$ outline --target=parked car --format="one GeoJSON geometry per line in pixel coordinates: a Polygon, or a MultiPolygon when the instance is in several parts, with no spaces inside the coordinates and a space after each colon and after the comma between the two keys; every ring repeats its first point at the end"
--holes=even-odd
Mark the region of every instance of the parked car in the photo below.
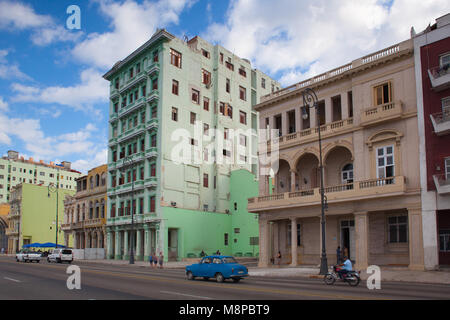
{"type": "Polygon", "coordinates": [[[35,261],[39,263],[41,259],[41,253],[27,250],[25,249],[23,249],[16,253],[16,261],[19,262],[31,262],[35,261]]]}
{"type": "Polygon", "coordinates": [[[188,280],[193,280],[197,277],[203,277],[204,279],[215,278],[217,282],[222,282],[226,279],[231,279],[235,282],[239,282],[243,278],[248,276],[248,269],[244,266],[238,263],[232,256],[213,255],[211,256],[207,256],[201,259],[199,263],[186,266],[186,275],[188,280]]]}
{"type": "Polygon", "coordinates": [[[52,253],[48,255],[47,260],[49,262],[56,262],[58,263],[67,262],[70,264],[73,260],[73,251],[70,249],[53,249],[52,253]]]}

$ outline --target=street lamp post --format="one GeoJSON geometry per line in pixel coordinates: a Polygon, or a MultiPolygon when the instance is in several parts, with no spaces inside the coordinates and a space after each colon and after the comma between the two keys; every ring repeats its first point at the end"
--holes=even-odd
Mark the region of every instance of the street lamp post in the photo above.
{"type": "Polygon", "coordinates": [[[311,109],[315,107],[318,121],[318,130],[319,152],[320,187],[321,203],[321,219],[322,241],[322,250],[321,255],[320,270],[319,274],[324,275],[328,272],[328,269],[326,253],[326,247],[325,240],[326,242],[325,231],[325,211],[327,207],[326,197],[324,193],[323,167],[322,158],[321,132],[320,123],[320,110],[318,106],[318,99],[316,94],[313,89],[307,87],[302,93],[303,101],[302,114],[302,118],[306,120],[308,117],[307,108],[311,109]]]}
{"type": "Polygon", "coordinates": [[[58,246],[58,184],[55,188],[55,185],[52,183],[51,182],[48,186],[48,197],[50,197],[50,192],[55,193],[56,193],[56,223],[55,221],[56,227],[56,231],[55,248],[59,247],[58,246]]]}
{"type": "MultiPolygon", "coordinates": [[[[131,197],[131,240],[130,251],[129,264],[134,264],[134,209],[133,205],[134,191],[134,179],[132,175],[131,177],[132,182],[131,197]]],[[[133,159],[131,155],[126,157],[123,160],[123,165],[129,164],[133,164],[133,159]]],[[[122,166],[121,172],[123,176],[124,180],[125,179],[124,174],[124,169],[122,166]]],[[[131,166],[132,170],[135,166],[131,166]]]]}

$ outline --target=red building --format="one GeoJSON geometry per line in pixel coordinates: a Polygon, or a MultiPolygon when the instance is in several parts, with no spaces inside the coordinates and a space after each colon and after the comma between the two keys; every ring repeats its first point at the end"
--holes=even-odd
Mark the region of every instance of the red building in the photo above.
{"type": "Polygon", "coordinates": [[[422,197],[422,215],[425,268],[430,269],[435,269],[440,265],[450,265],[450,35],[450,13],[437,19],[435,23],[419,34],[415,35],[413,29],[416,81],[420,152],[420,166],[422,197]]]}

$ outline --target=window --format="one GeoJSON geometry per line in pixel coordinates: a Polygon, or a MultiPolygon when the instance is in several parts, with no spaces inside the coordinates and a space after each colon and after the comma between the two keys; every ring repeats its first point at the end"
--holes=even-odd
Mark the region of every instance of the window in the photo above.
{"type": "Polygon", "coordinates": [[[139,201],[139,214],[143,214],[144,203],[144,199],[142,198],[140,198],[139,201]]]}
{"type": "Polygon", "coordinates": [[[224,57],[223,53],[221,53],[219,54],[220,58],[220,63],[223,64],[224,58],[224,57]]]}
{"type": "Polygon", "coordinates": [[[190,115],[190,124],[195,124],[196,118],[196,113],[191,112],[190,115]]]}
{"type": "Polygon", "coordinates": [[[206,50],[202,48],[202,55],[207,58],[210,58],[210,53],[206,50]]]}
{"type": "Polygon", "coordinates": [[[179,87],[179,82],[177,80],[173,80],[172,83],[172,93],[176,95],[178,95],[179,89],[178,91],[179,87]]]}
{"type": "Polygon", "coordinates": [[[156,177],[156,164],[151,164],[150,167],[150,176],[152,177],[156,177]]]}
{"type": "Polygon", "coordinates": [[[203,134],[207,136],[209,136],[209,124],[205,123],[203,125],[203,134]]]}
{"type": "Polygon", "coordinates": [[[208,185],[209,180],[208,178],[208,174],[204,173],[203,176],[203,187],[208,188],[208,187],[209,183],[208,185]]]}
{"type": "Polygon", "coordinates": [[[375,105],[379,105],[391,102],[392,100],[391,85],[390,81],[374,88],[374,93],[375,105]]]}
{"type": "Polygon", "coordinates": [[[439,240],[440,244],[439,249],[441,252],[450,252],[450,230],[440,230],[439,233],[439,240]]]}
{"type": "Polygon", "coordinates": [[[119,80],[117,77],[114,82],[115,88],[115,89],[119,89],[119,80]]]}
{"type": "Polygon", "coordinates": [[[247,145],[247,136],[243,134],[240,134],[240,145],[245,146],[247,145]]]}
{"type": "Polygon", "coordinates": [[[209,111],[209,98],[205,97],[203,99],[203,108],[205,111],[209,111]]]}
{"type": "Polygon", "coordinates": [[[198,90],[192,89],[191,96],[192,103],[193,102],[197,104],[200,104],[200,92],[198,90]]]}
{"type": "Polygon", "coordinates": [[[227,61],[226,60],[225,64],[228,69],[232,71],[234,71],[234,66],[231,62],[227,61]]]}
{"type": "Polygon", "coordinates": [[[409,218],[405,215],[401,215],[403,216],[394,216],[388,217],[388,242],[391,243],[406,243],[408,240],[408,236],[407,232],[408,228],[408,222],[407,218],[409,218]]]}
{"type": "Polygon", "coordinates": [[[227,78],[226,81],[226,92],[229,93],[230,93],[230,79],[227,78]]]}
{"type": "Polygon", "coordinates": [[[150,212],[155,212],[155,196],[151,196],[150,199],[150,212]]]}
{"type": "Polygon", "coordinates": [[[155,78],[152,82],[152,90],[158,90],[158,80],[156,79],[155,78]]]}
{"type": "Polygon", "coordinates": [[[146,95],[146,86],[145,84],[142,88],[142,96],[145,97],[146,95]]]}
{"type": "Polygon", "coordinates": [[[204,204],[203,207],[203,211],[207,212],[208,210],[208,204],[204,204]]]}
{"type": "Polygon", "coordinates": [[[173,49],[170,49],[171,60],[171,64],[179,68],[183,67],[182,66],[182,54],[173,49]]]}
{"type": "Polygon", "coordinates": [[[444,118],[449,117],[450,117],[450,97],[446,97],[441,100],[442,111],[443,115],[444,118]]]}
{"type": "Polygon", "coordinates": [[[157,135],[152,135],[151,138],[151,147],[156,147],[157,145],[157,135]]]}
{"type": "Polygon", "coordinates": [[[158,55],[158,51],[154,51],[153,54],[153,62],[155,62],[155,63],[159,61],[158,55]]]}
{"type": "Polygon", "coordinates": [[[265,89],[266,87],[266,79],[265,78],[261,78],[261,87],[265,89]]]}
{"type": "Polygon", "coordinates": [[[449,181],[450,181],[450,157],[445,159],[445,170],[446,180],[449,181]]]}
{"type": "Polygon", "coordinates": [[[231,152],[229,150],[223,149],[223,156],[227,157],[231,157],[231,152]]]}
{"type": "Polygon", "coordinates": [[[136,72],[137,74],[140,73],[141,69],[140,68],[140,63],[137,63],[136,68],[136,72]]]}
{"type": "Polygon", "coordinates": [[[246,73],[245,68],[241,66],[239,69],[239,74],[244,77],[246,77],[246,73]]]}
{"type": "Polygon", "coordinates": [[[239,93],[240,99],[246,101],[246,89],[243,87],[239,86],[239,93]]]}
{"type": "Polygon", "coordinates": [[[440,67],[443,67],[447,65],[450,65],[450,53],[446,53],[446,54],[441,55],[439,58],[440,67]]]}
{"type": "Polygon", "coordinates": [[[348,164],[343,167],[341,175],[342,179],[342,184],[348,184],[353,183],[353,164],[349,163],[351,164],[348,164]]]}
{"type": "MultiPolygon", "coordinates": [[[[394,147],[392,146],[385,146],[387,147],[383,147],[377,148],[377,178],[385,178],[394,177],[394,147]]],[[[391,181],[389,183],[392,183],[392,179],[391,181]]],[[[385,182],[388,183],[387,181],[385,182]]]]}
{"type": "Polygon", "coordinates": [[[232,107],[228,104],[222,102],[221,101],[219,105],[220,110],[219,111],[222,115],[227,116],[229,116],[232,120],[232,107]]]}
{"type": "Polygon", "coordinates": [[[228,246],[229,240],[228,233],[225,233],[224,236],[224,245],[227,246],[228,246]]]}
{"type": "Polygon", "coordinates": [[[178,109],[174,107],[172,107],[172,120],[174,121],[178,121],[178,109]]]}
{"type": "Polygon", "coordinates": [[[133,73],[133,68],[130,68],[129,71],[129,77],[130,79],[133,78],[134,74],[133,73]]]}
{"type": "Polygon", "coordinates": [[[240,118],[240,122],[241,124],[245,124],[245,125],[247,124],[247,120],[246,113],[242,111],[239,112],[240,118]]]}
{"type": "Polygon", "coordinates": [[[207,71],[204,69],[202,69],[202,83],[206,85],[209,85],[211,81],[211,73],[207,71]]]}

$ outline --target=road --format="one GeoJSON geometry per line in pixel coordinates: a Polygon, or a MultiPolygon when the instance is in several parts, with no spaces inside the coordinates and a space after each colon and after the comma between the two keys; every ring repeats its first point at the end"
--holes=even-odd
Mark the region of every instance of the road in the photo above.
{"type": "Polygon", "coordinates": [[[146,267],[98,264],[74,261],[74,264],[80,267],[81,273],[81,289],[68,290],[66,283],[69,276],[66,272],[69,264],[61,264],[49,263],[43,260],[39,263],[28,263],[16,262],[13,257],[0,257],[0,299],[7,300],[42,300],[64,299],[73,300],[110,300],[114,299],[127,300],[139,300],[143,299],[159,300],[277,300],[342,299],[346,300],[411,299],[450,299],[450,286],[444,285],[392,282],[382,282],[380,290],[369,290],[363,281],[358,287],[354,288],[345,283],[337,283],[332,286],[325,285],[322,280],[297,277],[252,277],[245,279],[238,283],[229,282],[217,283],[213,280],[198,280],[190,281],[185,278],[184,269],[153,269],[146,267]]]}

